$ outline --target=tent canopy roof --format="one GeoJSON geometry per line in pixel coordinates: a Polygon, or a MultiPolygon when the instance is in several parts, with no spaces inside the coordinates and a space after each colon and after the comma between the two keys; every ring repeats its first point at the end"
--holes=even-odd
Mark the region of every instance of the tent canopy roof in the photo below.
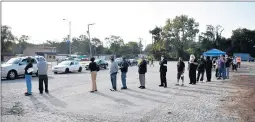
{"type": "Polygon", "coordinates": [[[212,49],[203,53],[204,56],[217,56],[224,55],[227,53],[217,49],[212,49]]]}

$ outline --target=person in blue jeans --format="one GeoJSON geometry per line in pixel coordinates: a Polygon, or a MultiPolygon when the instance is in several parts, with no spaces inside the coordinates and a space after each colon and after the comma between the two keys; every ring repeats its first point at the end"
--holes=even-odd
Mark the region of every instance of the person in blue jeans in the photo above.
{"type": "Polygon", "coordinates": [[[33,58],[32,60],[29,56],[29,58],[27,58],[27,62],[28,62],[27,66],[25,68],[25,79],[27,88],[27,92],[25,92],[25,96],[29,96],[32,95],[32,91],[31,93],[32,87],[31,81],[32,79],[32,71],[30,71],[30,68],[33,68],[33,63],[32,65],[33,61],[33,58]]]}
{"type": "Polygon", "coordinates": [[[221,54],[220,61],[220,75],[224,81],[226,78],[226,70],[225,61],[225,57],[222,55],[221,54]]]}
{"type": "Polygon", "coordinates": [[[114,57],[112,55],[111,59],[110,74],[112,86],[112,89],[109,90],[113,91],[117,91],[117,86],[116,88],[117,84],[116,80],[117,80],[118,66],[117,62],[114,61],[114,57]]]}
{"type": "Polygon", "coordinates": [[[120,66],[121,74],[121,78],[123,87],[120,89],[124,90],[122,89],[127,89],[126,80],[126,75],[128,71],[128,67],[129,65],[125,58],[126,57],[123,57],[123,61],[122,61],[120,66]]]}

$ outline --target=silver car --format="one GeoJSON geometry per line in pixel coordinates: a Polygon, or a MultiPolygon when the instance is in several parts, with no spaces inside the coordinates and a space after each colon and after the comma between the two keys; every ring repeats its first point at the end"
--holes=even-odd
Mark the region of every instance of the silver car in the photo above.
{"type": "MultiPolygon", "coordinates": [[[[25,74],[25,70],[24,70],[27,64],[27,57],[15,57],[17,58],[12,58],[5,63],[1,65],[1,76],[2,78],[6,78],[10,80],[14,80],[15,79],[19,76],[21,76],[25,74]]],[[[33,74],[37,74],[35,75],[38,76],[38,69],[37,64],[39,57],[43,57],[41,56],[34,56],[36,57],[32,57],[30,58],[34,59],[33,68],[34,69],[33,74]]],[[[43,59],[45,60],[44,56],[43,59]]]]}

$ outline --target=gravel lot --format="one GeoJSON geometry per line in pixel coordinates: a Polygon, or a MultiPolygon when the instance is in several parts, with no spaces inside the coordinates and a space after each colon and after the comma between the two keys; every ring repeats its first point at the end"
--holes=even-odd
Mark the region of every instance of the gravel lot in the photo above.
{"type": "Polygon", "coordinates": [[[148,72],[146,75],[146,89],[143,90],[138,88],[139,86],[137,67],[130,67],[127,76],[127,82],[128,90],[120,90],[121,85],[120,74],[118,74],[117,79],[118,91],[114,92],[110,91],[111,86],[109,74],[108,70],[100,70],[98,73],[97,82],[98,92],[94,93],[90,93],[91,85],[90,75],[88,71],[83,71],[82,73],[60,74],[55,75],[49,71],[49,86],[50,94],[46,94],[40,95],[38,89],[38,78],[34,77],[32,83],[32,90],[33,94],[30,98],[23,95],[26,90],[24,78],[11,81],[5,80],[2,81],[2,121],[5,122],[93,122],[158,122],[233,122],[241,120],[237,112],[228,113],[223,107],[223,98],[239,92],[239,89],[232,85],[223,83],[214,79],[213,82],[207,83],[200,83],[197,85],[189,85],[188,72],[185,72],[185,86],[175,86],[176,80],[176,62],[168,62],[168,72],[167,74],[168,88],[162,88],[158,87],[160,82],[159,77],[159,69],[158,62],[155,62],[155,67],[148,67],[148,72]]]}

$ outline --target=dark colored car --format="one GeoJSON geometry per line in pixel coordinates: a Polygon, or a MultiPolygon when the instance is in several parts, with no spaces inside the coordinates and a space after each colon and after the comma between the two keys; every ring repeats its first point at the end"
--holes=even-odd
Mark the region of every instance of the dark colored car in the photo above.
{"type": "MultiPolygon", "coordinates": [[[[107,69],[108,65],[108,62],[104,61],[106,60],[99,59],[94,61],[99,65],[100,68],[107,69]]],[[[85,69],[88,70],[89,70],[88,67],[89,63],[85,65],[85,69]]]]}

